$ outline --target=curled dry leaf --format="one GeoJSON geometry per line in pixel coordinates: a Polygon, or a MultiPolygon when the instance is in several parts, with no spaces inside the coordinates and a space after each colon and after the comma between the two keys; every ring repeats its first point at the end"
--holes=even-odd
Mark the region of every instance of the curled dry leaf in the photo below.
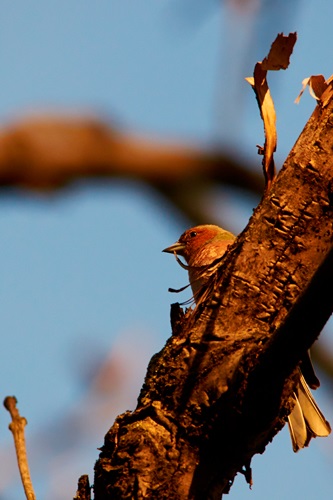
{"type": "Polygon", "coordinates": [[[313,98],[319,101],[323,93],[327,89],[327,84],[323,75],[313,75],[313,76],[306,78],[302,82],[302,88],[299,94],[294,102],[298,104],[303,94],[306,87],[308,86],[310,94],[313,98]]]}
{"type": "Polygon", "coordinates": [[[253,77],[246,78],[254,90],[256,95],[261,116],[264,123],[265,141],[263,152],[263,161],[262,161],[266,185],[266,189],[269,189],[275,177],[274,153],[276,149],[277,142],[276,123],[276,115],[273,100],[270,93],[267,78],[267,71],[285,69],[289,66],[289,60],[297,37],[296,33],[290,33],[287,37],[282,34],[278,35],[272,45],[269,53],[262,62],[259,62],[255,65],[253,77]]]}
{"type": "Polygon", "coordinates": [[[326,81],[323,75],[312,75],[311,77],[305,78],[302,82],[302,88],[300,92],[294,102],[298,104],[303,94],[306,87],[308,86],[310,94],[322,107],[326,106],[330,100],[333,93],[333,75],[328,79],[326,81]]]}

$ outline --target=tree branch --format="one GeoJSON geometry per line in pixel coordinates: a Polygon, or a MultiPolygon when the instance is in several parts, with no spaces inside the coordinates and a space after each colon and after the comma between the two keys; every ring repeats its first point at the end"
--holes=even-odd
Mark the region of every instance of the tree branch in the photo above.
{"type": "Polygon", "coordinates": [[[254,454],[263,452],[266,446],[284,425],[293,403],[290,397],[295,384],[298,364],[311,344],[315,341],[333,309],[333,295],[330,291],[332,281],[333,199],[333,118],[333,102],[331,98],[325,108],[318,105],[278,176],[252,217],[248,226],[222,260],[206,291],[207,299],[184,315],[176,305],[172,310],[173,334],[162,351],[152,358],[136,410],[119,416],[106,436],[104,445],[95,469],[95,500],[110,498],[219,499],[230,487],[237,472],[243,472],[250,480],[250,463],[254,454]]]}
{"type": "Polygon", "coordinates": [[[125,176],[137,178],[151,183],[157,187],[165,189],[183,181],[199,177],[229,183],[259,192],[263,184],[259,174],[252,173],[248,165],[243,165],[220,151],[207,150],[164,141],[155,141],[123,132],[96,119],[85,117],[40,116],[20,121],[2,128],[0,135],[0,185],[18,186],[41,189],[53,189],[67,184],[80,177],[95,176],[125,176]]]}

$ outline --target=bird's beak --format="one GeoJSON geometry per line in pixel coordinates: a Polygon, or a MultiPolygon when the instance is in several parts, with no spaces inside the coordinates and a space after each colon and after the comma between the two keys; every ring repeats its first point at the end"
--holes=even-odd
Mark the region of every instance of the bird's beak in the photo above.
{"type": "Polygon", "coordinates": [[[183,243],[177,242],[172,245],[168,247],[163,250],[162,251],[162,252],[171,253],[176,253],[176,254],[180,253],[185,249],[185,245],[183,243]]]}

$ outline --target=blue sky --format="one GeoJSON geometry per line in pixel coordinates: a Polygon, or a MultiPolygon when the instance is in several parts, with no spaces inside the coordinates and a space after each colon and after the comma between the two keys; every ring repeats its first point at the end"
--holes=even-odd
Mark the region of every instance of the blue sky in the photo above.
{"type": "MultiPolygon", "coordinates": [[[[74,494],[78,476],[86,472],[90,474],[104,435],[117,413],[133,408],[150,356],[162,348],[170,333],[169,304],[176,299],[167,292],[169,285],[176,288],[186,284],[186,275],[169,256],[161,253],[161,249],[175,241],[189,222],[151,189],[139,183],[112,180],[88,183],[83,181],[61,193],[43,194],[4,192],[0,198],[0,232],[1,236],[0,283],[2,344],[0,369],[3,399],[8,394],[16,394],[21,412],[28,418],[27,438],[31,453],[32,474],[39,498],[57,500],[74,494]],[[109,355],[122,362],[116,371],[120,387],[113,387],[98,403],[106,408],[95,415],[95,401],[89,390],[89,373],[98,373],[99,364],[109,355]],[[73,428],[83,432],[77,439],[73,439],[73,428]],[[66,433],[70,445],[62,444],[62,434],[66,433]]],[[[294,13],[284,4],[283,17],[276,12],[261,20],[256,16],[249,20],[236,18],[212,0],[204,9],[199,1],[191,6],[188,1],[101,1],[94,3],[83,1],[14,1],[3,4],[0,22],[0,53],[1,73],[0,118],[3,125],[23,115],[52,110],[90,113],[115,122],[123,129],[149,135],[207,145],[219,141],[260,166],[255,145],[263,142],[263,132],[253,92],[243,78],[249,76],[256,61],[263,58],[277,32],[298,30],[298,41],[288,70],[271,76],[273,95],[277,108],[279,138],[277,160],[281,164],[303,127],[314,106],[314,101],[306,94],[298,106],[293,104],[304,77],[319,73],[329,76],[332,72],[331,37],[332,4],[323,0],[298,1],[294,13]]],[[[254,487],[249,491],[242,477],[238,477],[229,498],[259,500],[288,498],[325,499],[331,495],[332,438],[312,442],[309,449],[293,454],[286,429],[276,437],[263,456],[255,457],[253,465],[254,487]]],[[[22,497],[21,487],[16,478],[11,437],[7,429],[8,415],[3,409],[0,430],[0,498],[15,500],[22,497]]],[[[209,204],[214,216],[228,221],[229,229],[238,232],[245,225],[256,203],[255,199],[236,197],[230,190],[223,198],[217,193],[209,204]]],[[[324,383],[316,398],[329,419],[333,422],[333,407],[324,383]]],[[[331,345],[332,333],[328,327],[324,335],[327,345],[331,345]]]]}

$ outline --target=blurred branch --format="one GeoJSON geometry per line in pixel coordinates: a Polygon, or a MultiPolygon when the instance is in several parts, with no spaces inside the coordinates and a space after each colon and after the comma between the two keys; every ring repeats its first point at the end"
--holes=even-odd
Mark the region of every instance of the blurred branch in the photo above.
{"type": "Polygon", "coordinates": [[[226,183],[245,188],[257,192],[261,192],[263,183],[260,175],[251,172],[251,166],[245,165],[218,151],[207,150],[171,143],[159,142],[120,132],[114,128],[96,120],[84,117],[72,118],[44,116],[21,121],[13,125],[1,129],[0,136],[0,184],[6,186],[16,186],[42,190],[58,188],[83,177],[111,177],[120,176],[137,178],[150,183],[166,194],[180,183],[201,179],[226,183]]]}
{"type": "Polygon", "coordinates": [[[314,345],[313,349],[311,349],[311,353],[312,359],[320,368],[325,374],[326,376],[330,378],[330,389],[333,390],[333,353],[331,349],[326,345],[319,342],[314,345]]]}

